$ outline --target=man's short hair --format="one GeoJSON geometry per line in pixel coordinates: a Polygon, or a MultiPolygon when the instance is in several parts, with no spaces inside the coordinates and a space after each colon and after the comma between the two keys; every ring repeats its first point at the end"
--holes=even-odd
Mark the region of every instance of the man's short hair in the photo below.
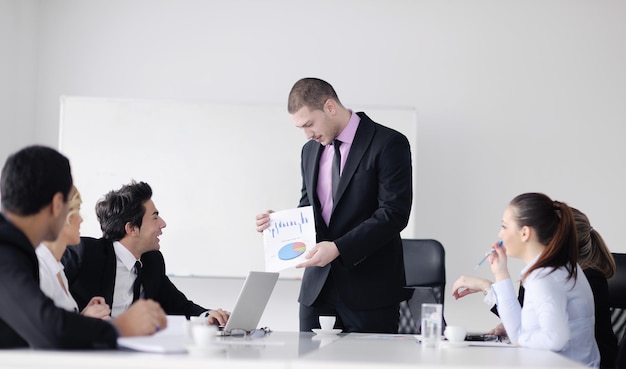
{"type": "Polygon", "coordinates": [[[8,157],[0,175],[0,196],[3,210],[21,216],[33,215],[52,202],[53,197],[57,193],[61,192],[66,203],[73,184],[69,160],[63,155],[54,149],[45,146],[33,145],[22,149],[8,157]]]}
{"type": "Polygon", "coordinates": [[[125,225],[130,222],[131,226],[141,227],[143,217],[146,211],[145,204],[152,196],[152,189],[147,183],[131,181],[131,183],[123,186],[118,190],[113,190],[108,193],[100,200],[96,203],[96,214],[103,234],[103,238],[114,241],[118,241],[126,235],[125,225]]]}
{"type": "Polygon", "coordinates": [[[302,107],[306,106],[312,110],[322,110],[326,101],[331,98],[341,105],[341,103],[333,87],[326,81],[316,78],[302,78],[294,84],[289,94],[288,103],[288,110],[289,114],[294,114],[299,111],[302,107]]]}

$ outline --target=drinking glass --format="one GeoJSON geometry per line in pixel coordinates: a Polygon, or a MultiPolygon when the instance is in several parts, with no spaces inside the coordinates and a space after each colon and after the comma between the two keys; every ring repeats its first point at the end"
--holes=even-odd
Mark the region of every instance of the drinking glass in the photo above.
{"type": "Polygon", "coordinates": [[[438,348],[441,339],[442,331],[442,304],[423,303],[421,311],[421,325],[422,347],[427,348],[438,348]]]}

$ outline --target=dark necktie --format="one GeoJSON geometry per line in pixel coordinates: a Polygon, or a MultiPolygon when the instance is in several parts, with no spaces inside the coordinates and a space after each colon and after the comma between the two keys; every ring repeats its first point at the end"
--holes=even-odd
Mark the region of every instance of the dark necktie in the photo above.
{"type": "Polygon", "coordinates": [[[133,302],[134,302],[140,298],[140,294],[142,282],[142,265],[141,261],[137,260],[135,263],[135,270],[136,278],[133,284],[133,302]]]}
{"type": "Polygon", "coordinates": [[[332,174],[331,179],[332,187],[332,191],[333,201],[336,197],[337,191],[340,178],[341,156],[340,150],[340,146],[342,142],[337,139],[335,139],[333,143],[334,149],[334,155],[332,165],[332,174]]]}

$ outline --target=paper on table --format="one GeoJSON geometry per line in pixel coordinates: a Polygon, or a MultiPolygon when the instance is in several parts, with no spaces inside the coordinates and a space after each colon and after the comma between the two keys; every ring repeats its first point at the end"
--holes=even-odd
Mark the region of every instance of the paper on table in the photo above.
{"type": "Polygon", "coordinates": [[[270,225],[263,233],[265,256],[265,270],[269,272],[277,272],[297,265],[305,261],[306,252],[310,250],[316,243],[315,223],[312,208],[311,206],[279,211],[270,214],[270,225]]]}
{"type": "Polygon", "coordinates": [[[158,353],[186,353],[187,349],[185,344],[185,340],[181,340],[181,337],[178,337],[170,335],[161,335],[160,332],[152,336],[124,337],[118,338],[118,345],[120,348],[124,348],[136,351],[158,353]]]}
{"type": "Polygon", "coordinates": [[[124,337],[118,338],[118,347],[144,352],[165,353],[183,353],[187,352],[186,345],[188,343],[185,331],[186,327],[186,318],[183,316],[167,316],[168,326],[167,328],[150,336],[124,337]]]}

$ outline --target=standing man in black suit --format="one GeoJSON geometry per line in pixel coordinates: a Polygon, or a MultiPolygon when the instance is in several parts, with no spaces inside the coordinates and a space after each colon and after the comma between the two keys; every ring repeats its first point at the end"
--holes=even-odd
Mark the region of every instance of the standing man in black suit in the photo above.
{"type": "Polygon", "coordinates": [[[133,182],[117,190],[111,191],[96,204],[96,214],[103,233],[103,238],[99,239],[81,236],[81,244],[68,247],[62,259],[72,295],[76,299],[79,309],[83,309],[93,296],[103,296],[111,308],[113,317],[123,313],[137,298],[149,298],[159,302],[167,315],[206,316],[210,324],[225,325],[230,313],[221,309],[210,310],[198,305],[187,299],[185,295],[175,287],[165,273],[165,266],[163,256],[159,250],[160,246],[159,237],[166,225],[152,199],[152,189],[146,182],[133,182]]]}
{"type": "MultiPolygon", "coordinates": [[[[399,303],[409,297],[406,290],[402,247],[400,232],[407,225],[412,201],[412,168],[409,142],[404,135],[374,122],[363,112],[356,113],[343,106],[332,86],[323,80],[312,78],[304,78],[295,83],[289,95],[288,110],[297,128],[301,128],[310,140],[303,146],[301,159],[302,191],[299,207],[313,205],[318,243],[306,255],[307,261],[297,266],[305,268],[299,299],[300,305],[300,331],[307,331],[319,327],[319,315],[337,315],[336,326],[346,332],[366,332],[397,333],[399,318],[399,303]]],[[[269,212],[257,215],[256,221],[257,229],[260,233],[269,226],[269,212]]]]}
{"type": "Polygon", "coordinates": [[[38,260],[35,251],[42,241],[55,241],[64,224],[69,210],[69,196],[73,181],[68,159],[53,149],[41,146],[29,146],[8,157],[0,177],[0,196],[2,200],[2,213],[0,217],[0,348],[23,347],[50,349],[77,349],[116,348],[118,336],[149,335],[167,326],[166,315],[156,302],[147,300],[135,304],[125,313],[110,321],[86,317],[57,307],[40,289],[38,260]]]}

